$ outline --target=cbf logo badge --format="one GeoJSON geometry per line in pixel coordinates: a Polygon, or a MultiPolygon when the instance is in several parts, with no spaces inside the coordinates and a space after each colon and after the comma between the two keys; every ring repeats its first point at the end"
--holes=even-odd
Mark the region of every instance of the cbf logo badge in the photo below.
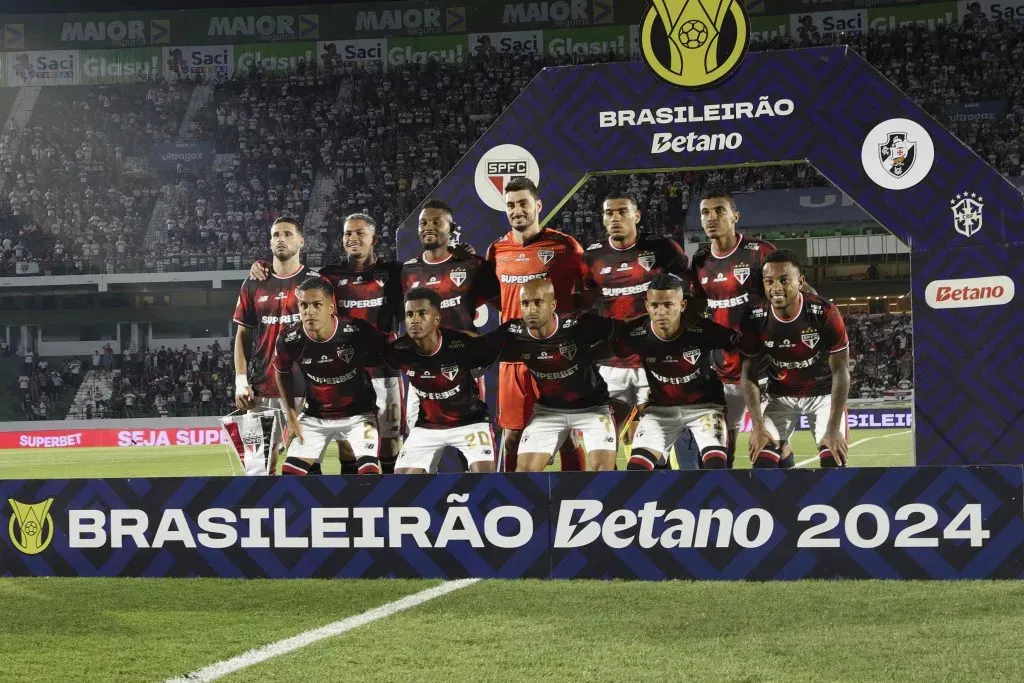
{"type": "Polygon", "coordinates": [[[921,124],[905,118],[896,118],[883,121],[872,128],[862,143],[861,156],[862,166],[869,179],[879,186],[891,190],[905,190],[917,185],[927,176],[933,166],[935,151],[931,136],[921,124]]]}
{"type": "Polygon", "coordinates": [[[8,529],[10,539],[14,546],[24,554],[32,555],[39,554],[47,548],[52,540],[54,528],[52,516],[48,513],[54,498],[49,498],[38,503],[28,504],[17,501],[12,498],[8,501],[14,513],[10,519],[8,529]]]}
{"type": "Polygon", "coordinates": [[[983,198],[975,193],[964,192],[955,196],[950,202],[953,217],[954,227],[957,233],[961,234],[968,238],[980,231],[983,223],[983,198]]]}
{"type": "Polygon", "coordinates": [[[474,176],[475,188],[481,200],[493,210],[506,211],[504,187],[512,180],[521,177],[529,178],[537,186],[540,182],[540,172],[536,159],[529,151],[515,144],[501,144],[487,151],[477,164],[474,176]]]}
{"type": "Polygon", "coordinates": [[[676,86],[693,89],[707,88],[729,77],[738,67],[747,51],[750,33],[749,20],[740,0],[652,0],[641,26],[639,39],[642,57],[652,71],[661,79],[676,86]]]}
{"type": "Polygon", "coordinates": [[[913,167],[916,156],[916,144],[908,138],[907,134],[903,132],[887,133],[886,140],[878,146],[879,159],[884,169],[895,178],[900,178],[913,167]]]}

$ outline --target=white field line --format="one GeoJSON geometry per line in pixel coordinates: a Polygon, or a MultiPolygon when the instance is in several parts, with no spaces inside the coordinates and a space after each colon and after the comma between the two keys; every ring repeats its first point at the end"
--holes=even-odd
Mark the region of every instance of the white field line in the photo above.
{"type": "Polygon", "coordinates": [[[417,606],[433,599],[477,583],[481,579],[471,578],[445,582],[435,587],[409,595],[394,601],[319,628],[309,630],[292,637],[259,647],[192,672],[183,677],[170,679],[166,683],[188,683],[213,681],[232,673],[294,651],[325,639],[341,635],[352,630],[417,606]]]}
{"type": "MultiPolygon", "coordinates": [[[[849,449],[852,449],[857,446],[877,439],[888,438],[909,433],[913,430],[905,430],[898,432],[882,436],[873,436],[864,438],[849,444],[849,449]]],[[[796,463],[794,467],[801,467],[809,464],[818,462],[819,458],[816,456],[796,463]]]]}

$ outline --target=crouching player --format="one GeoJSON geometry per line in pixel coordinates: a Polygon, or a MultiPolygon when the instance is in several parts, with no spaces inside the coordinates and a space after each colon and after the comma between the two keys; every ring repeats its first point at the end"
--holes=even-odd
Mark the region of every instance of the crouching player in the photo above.
{"type": "Polygon", "coordinates": [[[690,429],[698,448],[704,469],[727,469],[727,434],[725,416],[725,396],[722,382],[711,362],[711,350],[736,348],[736,334],[732,330],[703,319],[685,320],[684,280],[670,274],[660,274],[652,280],[646,293],[646,307],[648,314],[620,325],[614,334],[613,347],[619,356],[639,355],[646,373],[650,390],[649,403],[638,424],[627,469],[644,470],[665,469],[669,449],[683,430],[690,429]]]}
{"type": "Polygon", "coordinates": [[[300,324],[287,329],[278,339],[274,363],[278,388],[285,400],[288,449],[281,473],[285,475],[321,474],[321,458],[328,445],[337,437],[349,444],[356,458],[343,474],[381,474],[375,391],[365,367],[382,367],[387,343],[385,336],[368,323],[357,319],[340,320],[335,314],[333,287],[321,277],[312,277],[303,281],[297,289],[300,324]],[[292,368],[298,366],[307,384],[305,408],[301,415],[297,414],[291,377],[292,368]]]}
{"type": "Polygon", "coordinates": [[[841,315],[833,304],[818,296],[800,291],[805,280],[795,255],[786,249],[768,255],[763,268],[764,288],[769,301],[750,310],[741,327],[742,375],[742,386],[752,422],[748,453],[755,468],[792,467],[792,453],[783,458],[782,453],[801,416],[807,417],[818,448],[819,462],[822,467],[843,467],[847,461],[847,402],[850,379],[848,364],[848,338],[841,315]],[[763,409],[757,379],[758,360],[761,354],[767,355],[769,362],[768,403],[763,409]]]}
{"type": "Polygon", "coordinates": [[[534,413],[522,434],[516,471],[538,472],[546,469],[568,437],[578,438],[593,471],[614,470],[616,454],[616,433],[610,409],[607,387],[595,364],[601,355],[596,349],[607,348],[616,322],[589,312],[556,313],[557,303],[552,283],[545,279],[534,279],[522,286],[520,295],[522,318],[510,320],[484,337],[499,350],[503,361],[522,361],[537,383],[539,396],[534,413]]]}
{"type": "Polygon", "coordinates": [[[399,454],[395,472],[399,474],[435,473],[445,447],[452,447],[461,451],[470,472],[494,472],[494,441],[486,405],[480,398],[477,379],[471,374],[474,369],[488,366],[497,360],[498,353],[484,338],[441,327],[441,297],[435,290],[414,287],[405,294],[405,312],[406,334],[391,344],[389,363],[408,377],[412,389],[418,396],[418,416],[399,454]]]}

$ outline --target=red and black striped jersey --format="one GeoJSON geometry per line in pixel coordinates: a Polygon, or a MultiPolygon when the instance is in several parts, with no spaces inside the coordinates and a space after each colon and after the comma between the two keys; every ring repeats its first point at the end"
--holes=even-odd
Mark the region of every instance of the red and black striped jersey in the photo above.
{"type": "Polygon", "coordinates": [[[339,419],[376,411],[376,395],[366,368],[384,366],[387,342],[383,334],[364,321],[334,317],[335,328],[330,338],[322,342],[311,339],[300,325],[291,326],[278,339],[274,361],[275,370],[281,374],[289,374],[296,365],[307,381],[305,414],[322,419],[339,419]]]}
{"type": "Polygon", "coordinates": [[[487,406],[481,399],[473,369],[490,366],[497,359],[498,351],[487,343],[485,337],[474,337],[460,331],[442,328],[439,347],[431,354],[422,354],[409,336],[403,336],[391,344],[389,363],[408,377],[410,383],[419,396],[419,416],[415,426],[430,429],[448,428],[489,421],[487,406]]]}
{"type": "Polygon", "coordinates": [[[449,329],[475,331],[474,321],[476,310],[480,305],[499,296],[499,288],[492,264],[479,256],[471,255],[467,258],[458,259],[450,253],[447,258],[439,262],[428,262],[423,256],[406,261],[402,267],[402,287],[405,292],[418,287],[430,288],[441,297],[441,325],[449,329]]]}
{"type": "Polygon", "coordinates": [[[590,312],[556,313],[555,328],[551,335],[543,339],[534,337],[521,319],[511,320],[485,336],[488,342],[500,350],[502,362],[524,362],[537,384],[539,395],[538,404],[552,408],[568,410],[589,408],[608,404],[609,398],[606,384],[594,363],[605,356],[600,351],[606,348],[614,330],[615,321],[590,312]]]}
{"type": "MultiPolygon", "coordinates": [[[[710,320],[737,332],[750,307],[760,305],[764,301],[762,274],[763,265],[768,255],[775,251],[775,246],[768,242],[740,235],[737,244],[728,254],[715,254],[711,245],[703,245],[693,256],[690,271],[691,283],[695,297],[706,299],[710,320]]],[[[738,352],[727,352],[716,353],[716,363],[721,379],[727,383],[739,383],[741,376],[741,358],[738,352]]]]}
{"type": "Polygon", "coordinates": [[[336,306],[341,316],[367,321],[384,334],[394,336],[398,330],[403,308],[400,265],[392,261],[378,261],[365,270],[354,270],[346,261],[325,266],[320,269],[320,274],[331,282],[334,288],[336,306]]]}
{"type": "MultiPolygon", "coordinates": [[[[589,246],[584,254],[585,264],[587,273],[583,281],[584,289],[598,292],[598,309],[603,315],[619,320],[630,320],[646,314],[646,293],[651,279],[664,272],[686,278],[688,270],[688,259],[682,247],[672,239],[664,237],[651,237],[641,234],[631,247],[620,249],[614,246],[609,239],[589,246]]],[[[637,357],[620,359],[616,357],[608,360],[605,364],[616,367],[641,367],[637,357]]]]}
{"type": "Polygon", "coordinates": [[[303,265],[294,273],[283,276],[272,274],[262,281],[249,278],[242,284],[233,317],[234,323],[253,330],[253,347],[248,361],[247,378],[257,397],[279,398],[272,371],[271,364],[277,340],[285,328],[299,321],[296,288],[304,279],[317,273],[303,265]]]}
{"type": "Polygon", "coordinates": [[[723,385],[711,362],[711,351],[718,349],[736,349],[738,333],[707,320],[698,320],[691,324],[685,324],[672,339],[663,339],[653,330],[649,316],[642,317],[618,325],[613,342],[613,347],[618,355],[639,355],[646,373],[650,390],[649,405],[662,406],[709,404],[725,404],[723,385]]]}
{"type": "Polygon", "coordinates": [[[764,354],[770,362],[768,366],[768,393],[772,396],[806,397],[830,395],[833,375],[828,361],[832,354],[841,352],[849,347],[845,325],[837,307],[819,296],[802,293],[799,310],[792,319],[783,320],[767,302],[750,310],[742,325],[741,349],[744,356],[755,357],[764,354]]]}

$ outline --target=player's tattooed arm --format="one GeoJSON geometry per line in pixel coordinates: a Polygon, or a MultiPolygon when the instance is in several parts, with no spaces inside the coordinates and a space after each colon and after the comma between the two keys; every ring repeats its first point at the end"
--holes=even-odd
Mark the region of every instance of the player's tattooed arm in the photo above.
{"type": "Polygon", "coordinates": [[[847,461],[848,445],[845,437],[846,431],[846,412],[850,383],[849,360],[849,351],[847,347],[839,351],[829,354],[829,364],[832,375],[831,412],[826,432],[822,440],[822,445],[831,450],[840,465],[845,465],[847,461]]]}

